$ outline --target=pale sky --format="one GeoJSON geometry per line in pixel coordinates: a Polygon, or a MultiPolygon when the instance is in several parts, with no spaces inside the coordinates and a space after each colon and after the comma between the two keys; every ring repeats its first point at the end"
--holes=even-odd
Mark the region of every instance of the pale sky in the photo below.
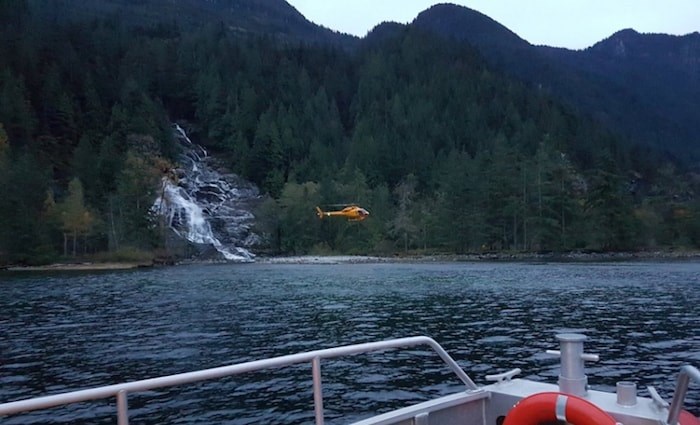
{"type": "MultiPolygon", "coordinates": [[[[700,31],[700,0],[454,0],[449,2],[462,5],[478,11],[492,18],[532,44],[581,49],[588,47],[622,29],[631,28],[641,33],[662,33],[680,35],[700,31]]],[[[334,30],[362,37],[375,26],[384,21],[409,23],[422,11],[439,2],[427,0],[286,0],[310,21],[334,30]]]]}

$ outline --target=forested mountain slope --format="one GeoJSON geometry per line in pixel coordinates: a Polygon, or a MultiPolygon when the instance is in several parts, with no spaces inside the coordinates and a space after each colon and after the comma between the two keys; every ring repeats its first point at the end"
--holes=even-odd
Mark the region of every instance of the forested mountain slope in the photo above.
{"type": "Polygon", "coordinates": [[[605,128],[557,101],[548,91],[534,89],[500,72],[469,44],[447,40],[415,26],[383,26],[350,51],[328,45],[291,43],[274,37],[242,37],[216,23],[196,29],[183,24],[130,27],[118,13],[93,19],[48,21],[22,2],[0,2],[0,39],[0,262],[46,262],[59,256],[108,252],[115,257],[130,250],[169,256],[162,225],[150,209],[163,177],[171,178],[177,147],[172,138],[171,121],[187,124],[191,137],[218,155],[230,169],[259,185],[269,197],[256,212],[258,231],[268,237],[260,250],[276,253],[340,252],[351,253],[527,251],[591,249],[598,250],[697,247],[700,243],[700,223],[697,176],[630,145],[605,128]],[[357,201],[371,211],[371,217],[360,224],[317,219],[314,206],[357,201]]]}
{"type": "Polygon", "coordinates": [[[562,102],[576,108],[609,128],[618,132],[631,143],[644,145],[694,163],[700,162],[700,33],[695,33],[680,37],[660,34],[639,34],[632,30],[621,31],[587,49],[580,51],[531,45],[518,37],[506,28],[478,12],[457,5],[441,4],[420,13],[412,25],[443,36],[473,44],[488,60],[491,65],[540,89],[550,92],[562,102]]]}
{"type": "Polygon", "coordinates": [[[165,31],[171,31],[176,27],[188,32],[209,25],[219,26],[224,30],[243,37],[256,37],[265,36],[292,43],[299,42],[325,44],[349,47],[358,41],[355,37],[330,30],[311,23],[293,7],[283,0],[92,0],[88,1],[66,0],[29,0],[29,4],[35,16],[47,21],[60,22],[88,22],[95,19],[108,17],[118,19],[121,24],[129,27],[165,31]]]}

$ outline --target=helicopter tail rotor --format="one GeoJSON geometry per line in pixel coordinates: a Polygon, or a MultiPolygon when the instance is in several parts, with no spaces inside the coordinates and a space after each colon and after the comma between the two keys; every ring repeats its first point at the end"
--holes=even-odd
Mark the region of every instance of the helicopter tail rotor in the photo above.
{"type": "Polygon", "coordinates": [[[320,219],[323,219],[324,215],[324,213],[317,205],[316,210],[317,214],[320,219]]]}

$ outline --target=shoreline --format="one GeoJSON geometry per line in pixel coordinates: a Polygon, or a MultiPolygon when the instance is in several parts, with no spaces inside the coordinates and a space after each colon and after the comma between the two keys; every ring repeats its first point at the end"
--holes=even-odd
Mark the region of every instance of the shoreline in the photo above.
{"type": "MultiPolygon", "coordinates": [[[[549,262],[576,263],[650,261],[700,261],[700,251],[646,251],[644,252],[625,252],[591,253],[576,252],[562,253],[498,253],[464,254],[410,255],[378,256],[364,255],[314,255],[257,257],[254,262],[240,264],[320,265],[388,263],[448,263],[471,262],[549,262]]],[[[149,262],[59,263],[37,266],[8,266],[0,269],[0,271],[93,271],[126,270],[144,268],[198,264],[228,264],[228,261],[198,261],[184,260],[177,263],[168,265],[149,262]]]]}
{"type": "Polygon", "coordinates": [[[256,259],[255,263],[262,264],[349,264],[372,263],[438,263],[479,262],[531,262],[535,263],[544,262],[578,263],[648,261],[689,261],[700,260],[700,252],[693,251],[683,252],[674,252],[654,251],[652,252],[630,252],[588,253],[577,252],[561,253],[499,253],[465,254],[425,255],[370,256],[328,256],[318,255],[267,257],[263,257],[256,259]]]}
{"type": "Polygon", "coordinates": [[[89,271],[112,270],[124,270],[140,268],[152,267],[153,263],[125,262],[115,262],[97,263],[85,262],[83,263],[56,263],[38,266],[8,266],[2,269],[5,271],[89,271]]]}

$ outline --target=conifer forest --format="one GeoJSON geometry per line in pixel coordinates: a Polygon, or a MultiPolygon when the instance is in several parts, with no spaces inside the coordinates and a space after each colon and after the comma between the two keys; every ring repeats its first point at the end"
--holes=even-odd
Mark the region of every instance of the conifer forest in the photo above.
{"type": "Polygon", "coordinates": [[[255,230],[262,238],[256,252],[269,255],[336,254],[386,255],[503,252],[537,252],[675,250],[700,248],[700,177],[689,163],[641,145],[534,87],[493,69],[470,44],[443,38],[412,26],[367,36],[354,46],[282,40],[269,35],[241,36],[215,22],[193,28],[173,23],[133,26],[114,15],[79,21],[39,18],[26,1],[0,1],[0,264],[42,264],[72,258],[130,259],[181,256],[168,244],[167,230],[151,210],[164,178],[170,178],[180,149],[173,136],[174,122],[187,129],[190,138],[216,156],[231,171],[259,186],[262,196],[255,210],[255,230]],[[318,219],[315,206],[355,202],[372,212],[363,222],[318,219]]]}

